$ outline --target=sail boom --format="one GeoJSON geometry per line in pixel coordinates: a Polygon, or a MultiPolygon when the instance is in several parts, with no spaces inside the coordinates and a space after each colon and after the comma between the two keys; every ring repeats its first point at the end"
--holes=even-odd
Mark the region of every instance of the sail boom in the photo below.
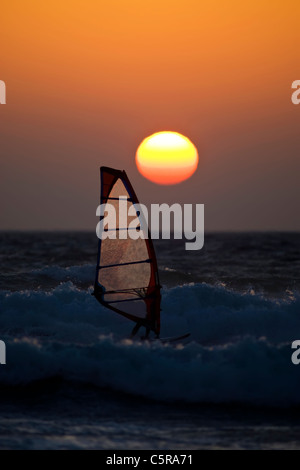
{"type": "MultiPolygon", "coordinates": [[[[142,300],[138,297],[134,298],[126,299],[111,301],[109,301],[109,304],[121,303],[124,302],[139,301],[142,300]]],[[[147,296],[143,297],[143,300],[149,298],[150,298],[150,296],[147,296]]]]}

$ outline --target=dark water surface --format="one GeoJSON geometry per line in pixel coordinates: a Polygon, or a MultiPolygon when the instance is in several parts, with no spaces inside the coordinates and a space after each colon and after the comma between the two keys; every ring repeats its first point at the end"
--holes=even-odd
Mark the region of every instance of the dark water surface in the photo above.
{"type": "Polygon", "coordinates": [[[0,367],[0,448],[101,448],[105,449],[284,448],[300,448],[299,404],[300,369],[291,362],[291,341],[300,338],[300,304],[299,297],[300,237],[298,233],[246,233],[206,234],[204,249],[196,252],[185,250],[183,240],[160,240],[155,243],[163,288],[162,293],[162,337],[191,332],[190,341],[177,347],[127,340],[132,326],[126,319],[105,310],[91,295],[94,280],[97,244],[96,234],[87,233],[0,233],[0,339],[6,342],[7,364],[0,367]]]}

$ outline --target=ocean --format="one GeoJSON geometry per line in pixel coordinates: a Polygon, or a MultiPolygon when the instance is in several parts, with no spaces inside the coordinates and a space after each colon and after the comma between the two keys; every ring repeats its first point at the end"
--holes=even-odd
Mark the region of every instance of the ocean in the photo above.
{"type": "Polygon", "coordinates": [[[92,232],[1,232],[0,237],[0,339],[6,343],[6,365],[0,365],[0,449],[284,449],[300,449],[300,367],[291,362],[291,343],[300,338],[300,233],[206,233],[204,249],[198,251],[186,251],[182,240],[155,240],[162,292],[161,337],[192,333],[188,339],[177,345],[152,343],[129,339],[133,323],[104,308],[92,297],[97,251],[97,236],[92,232]]]}

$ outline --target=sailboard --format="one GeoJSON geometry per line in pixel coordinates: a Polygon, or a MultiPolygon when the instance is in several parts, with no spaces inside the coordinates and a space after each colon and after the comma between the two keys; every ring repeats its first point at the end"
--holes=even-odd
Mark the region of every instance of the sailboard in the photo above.
{"type": "MultiPolygon", "coordinates": [[[[173,337],[159,338],[159,341],[164,344],[175,343],[180,343],[184,340],[185,340],[191,336],[190,333],[187,333],[180,336],[173,337]]],[[[155,339],[151,339],[150,341],[156,341],[157,338],[153,338],[155,339]]]]}
{"type": "Polygon", "coordinates": [[[107,167],[100,167],[100,173],[101,189],[100,202],[104,207],[104,214],[106,204],[110,204],[114,207],[116,216],[108,228],[104,223],[104,215],[100,216],[100,222],[102,219],[103,230],[115,230],[116,238],[99,238],[94,294],[96,298],[102,305],[134,322],[135,326],[132,331],[133,336],[142,325],[146,328],[146,338],[152,330],[158,339],[160,332],[160,309],[161,299],[159,277],[156,256],[148,228],[144,237],[133,239],[129,236],[130,223],[123,224],[124,218],[120,212],[119,201],[121,197],[125,202],[125,209],[136,216],[138,222],[137,229],[145,232],[145,226],[140,219],[142,215],[136,206],[139,202],[125,171],[118,170],[107,167]],[[123,236],[127,231],[127,237],[123,236]]]}

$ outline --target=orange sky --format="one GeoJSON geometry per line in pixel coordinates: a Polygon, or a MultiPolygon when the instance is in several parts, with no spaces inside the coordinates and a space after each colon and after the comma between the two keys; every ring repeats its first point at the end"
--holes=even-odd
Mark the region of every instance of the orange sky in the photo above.
{"type": "Polygon", "coordinates": [[[99,165],[107,165],[126,170],[134,185],[141,202],[182,202],[205,203],[206,230],[300,229],[299,210],[300,107],[291,104],[291,83],[300,77],[299,45],[300,33],[299,21],[300,5],[298,1],[251,1],[153,0],[149,2],[134,0],[59,0],[47,1],[31,0],[2,0],[0,23],[1,54],[0,59],[0,79],[7,83],[7,105],[0,105],[1,229],[96,229],[95,212],[99,197],[99,165]],[[137,171],[134,158],[137,147],[146,136],[161,130],[175,130],[190,138],[199,150],[199,168],[190,180],[173,187],[160,187],[144,179],[137,171]]]}

